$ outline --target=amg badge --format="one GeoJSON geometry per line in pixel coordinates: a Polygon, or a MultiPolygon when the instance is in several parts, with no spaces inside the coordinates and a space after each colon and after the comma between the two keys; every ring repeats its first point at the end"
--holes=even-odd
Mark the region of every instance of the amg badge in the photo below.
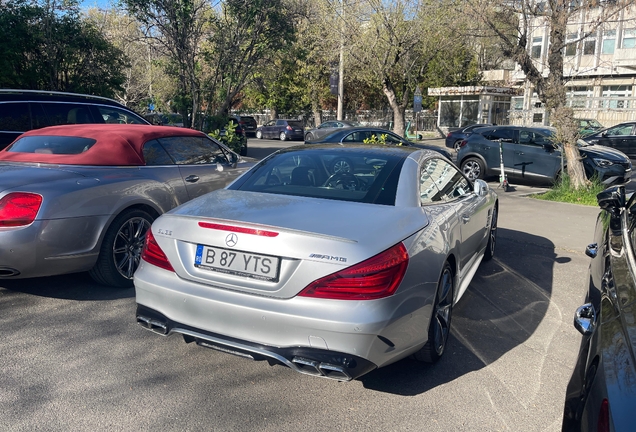
{"type": "Polygon", "coordinates": [[[310,258],[320,259],[334,261],[343,262],[347,262],[347,258],[320,254],[310,254],[310,258]]]}

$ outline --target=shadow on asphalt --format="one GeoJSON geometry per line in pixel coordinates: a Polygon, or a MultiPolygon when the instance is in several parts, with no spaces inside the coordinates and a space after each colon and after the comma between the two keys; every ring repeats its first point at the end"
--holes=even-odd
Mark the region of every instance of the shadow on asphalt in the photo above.
{"type": "Polygon", "coordinates": [[[552,291],[554,266],[569,262],[571,258],[557,257],[553,243],[548,239],[525,233],[499,228],[497,250],[493,260],[481,264],[468,289],[453,311],[451,333],[445,354],[440,361],[432,365],[420,363],[410,358],[371,372],[359,379],[367,389],[407,396],[417,395],[454,380],[471,372],[479,370],[491,364],[513,349],[522,344],[532,335],[547,314],[552,291]]]}
{"type": "Polygon", "coordinates": [[[63,275],[28,279],[4,280],[0,280],[0,288],[7,289],[3,294],[5,297],[14,293],[22,293],[36,296],[69,300],[86,301],[92,301],[113,300],[125,298],[131,298],[135,296],[135,292],[133,288],[124,289],[105,286],[97,283],[96,283],[87,272],[63,275]]]}

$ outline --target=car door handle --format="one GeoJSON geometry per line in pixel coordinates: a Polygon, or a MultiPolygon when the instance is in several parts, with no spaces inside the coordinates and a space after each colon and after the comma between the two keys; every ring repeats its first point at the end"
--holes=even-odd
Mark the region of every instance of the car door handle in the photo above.
{"type": "Polygon", "coordinates": [[[491,147],[487,146],[486,145],[485,150],[490,150],[490,148],[491,147]]]}
{"type": "Polygon", "coordinates": [[[515,154],[520,155],[524,155],[524,153],[522,152],[515,152],[515,154]]]}
{"type": "Polygon", "coordinates": [[[461,215],[463,216],[461,217],[464,224],[469,222],[470,220],[470,216],[466,214],[463,214],[465,215],[461,215]]]}
{"type": "Polygon", "coordinates": [[[185,178],[185,180],[186,182],[193,183],[197,182],[199,180],[199,176],[193,175],[191,175],[185,178]]]}

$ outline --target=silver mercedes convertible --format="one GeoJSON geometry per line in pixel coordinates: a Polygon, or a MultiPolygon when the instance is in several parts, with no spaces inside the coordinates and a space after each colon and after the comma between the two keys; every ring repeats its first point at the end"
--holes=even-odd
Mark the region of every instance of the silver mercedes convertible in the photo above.
{"type": "Polygon", "coordinates": [[[347,381],[411,355],[420,361],[436,362],[444,353],[450,329],[453,306],[464,294],[481,261],[491,259],[495,250],[498,206],[497,196],[482,180],[469,181],[450,161],[434,151],[406,147],[325,145],[284,149],[268,157],[224,189],[199,197],[157,218],[147,236],[140,265],[134,276],[138,324],[161,335],[182,334],[186,341],[239,356],[284,365],[305,374],[347,381]]]}

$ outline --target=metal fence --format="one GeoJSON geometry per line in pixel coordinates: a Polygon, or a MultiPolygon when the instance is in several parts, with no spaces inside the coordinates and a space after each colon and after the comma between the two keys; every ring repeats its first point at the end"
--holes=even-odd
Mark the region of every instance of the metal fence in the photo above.
{"type": "MultiPolygon", "coordinates": [[[[392,129],[393,125],[393,111],[388,110],[370,110],[344,111],[344,120],[355,121],[367,126],[388,129],[392,129]]],[[[411,110],[405,113],[409,132],[418,131],[437,131],[437,114],[433,112],[420,113],[416,116],[411,110]]],[[[303,122],[304,126],[308,128],[314,127],[315,123],[313,114],[303,115],[284,113],[278,113],[276,118],[295,119],[303,122]]],[[[259,125],[265,124],[272,119],[270,111],[263,111],[261,112],[242,113],[242,115],[249,115],[254,117],[259,125]]],[[[323,122],[337,119],[337,112],[333,110],[323,110],[321,114],[321,121],[323,122]]]]}

